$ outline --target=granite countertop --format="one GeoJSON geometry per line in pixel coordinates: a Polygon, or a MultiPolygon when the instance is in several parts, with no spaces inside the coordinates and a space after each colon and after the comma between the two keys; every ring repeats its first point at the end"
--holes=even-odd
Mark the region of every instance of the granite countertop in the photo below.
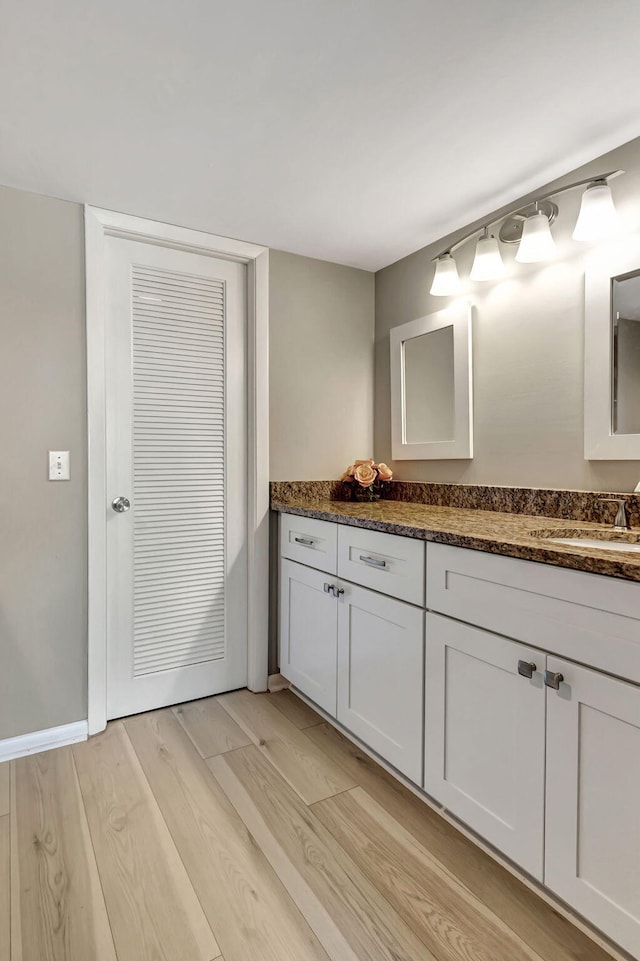
{"type": "MultiPolygon", "coordinates": [[[[551,543],[542,536],[535,536],[533,532],[569,537],[571,531],[582,530],[596,533],[611,532],[610,526],[582,521],[484,510],[437,506],[388,500],[366,503],[345,502],[336,500],[287,497],[273,500],[271,506],[274,511],[299,515],[446,544],[640,582],[640,553],[623,552],[551,543]]],[[[633,531],[640,536],[640,528],[633,531]]]]}

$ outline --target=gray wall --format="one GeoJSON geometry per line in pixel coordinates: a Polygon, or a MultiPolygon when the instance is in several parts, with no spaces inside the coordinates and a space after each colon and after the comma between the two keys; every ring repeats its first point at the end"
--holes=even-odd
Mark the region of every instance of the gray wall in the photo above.
{"type": "Polygon", "coordinates": [[[0,187],[0,432],[3,460],[0,472],[0,739],[86,718],[86,434],[83,231],[81,206],[0,187]],[[47,450],[71,450],[71,482],[53,482],[47,480],[47,450]]]}
{"type": "MultiPolygon", "coordinates": [[[[451,483],[467,483],[607,490],[632,490],[640,477],[639,462],[585,462],[583,455],[583,336],[585,259],[594,247],[571,240],[582,191],[576,190],[559,199],[560,213],[553,230],[558,248],[557,260],[541,265],[518,265],[513,262],[514,250],[506,249],[505,260],[509,262],[508,277],[500,283],[469,284],[470,298],[476,309],[474,332],[475,458],[470,461],[403,461],[394,463],[396,478],[451,483]]],[[[376,273],[375,456],[391,465],[389,359],[389,329],[447,306],[449,298],[431,297],[428,292],[433,274],[432,258],[450,242],[447,238],[376,273]]],[[[627,173],[613,182],[614,199],[629,232],[640,226],[640,140],[636,140],[556,182],[567,183],[595,173],[622,167],[627,173]]],[[[473,242],[456,254],[461,275],[468,275],[473,257],[473,242]]]]}
{"type": "MultiPolygon", "coordinates": [[[[0,739],[86,718],[86,591],[85,350],[82,211],[81,206],[0,187],[0,319],[3,338],[0,354],[0,434],[4,455],[0,485],[0,739]],[[47,482],[47,449],[71,449],[72,479],[68,484],[47,482]]],[[[555,229],[560,257],[548,266],[517,266],[504,282],[473,289],[477,312],[475,345],[476,456],[472,462],[401,462],[395,465],[398,477],[436,481],[631,490],[640,476],[639,463],[584,462],[582,452],[583,273],[586,250],[569,239],[579,204],[579,191],[564,198],[555,229]]],[[[443,300],[428,296],[435,244],[376,274],[375,401],[373,374],[374,277],[366,272],[275,251],[271,252],[271,479],[318,479],[336,477],[354,457],[375,456],[390,463],[388,329],[443,307],[443,300]],[[372,442],[372,411],[375,402],[375,446],[372,442]]],[[[590,171],[623,166],[628,172],[614,184],[616,201],[631,230],[640,225],[640,140],[584,168],[590,171]]],[[[469,271],[472,244],[461,259],[462,269],[469,271]]]]}
{"type": "Polygon", "coordinates": [[[337,478],[354,459],[373,456],[374,274],[365,271],[277,251],[270,252],[270,476],[272,480],[294,480],[337,478]]]}
{"type": "MultiPolygon", "coordinates": [[[[82,206],[0,186],[0,411],[0,431],[4,460],[0,476],[0,740],[86,718],[87,607],[86,440],[84,258],[82,206]],[[47,450],[71,450],[71,482],[47,481],[47,450]]],[[[373,274],[274,251],[271,255],[271,288],[272,478],[321,478],[335,476],[355,455],[368,456],[372,446],[373,364],[373,274]]]]}

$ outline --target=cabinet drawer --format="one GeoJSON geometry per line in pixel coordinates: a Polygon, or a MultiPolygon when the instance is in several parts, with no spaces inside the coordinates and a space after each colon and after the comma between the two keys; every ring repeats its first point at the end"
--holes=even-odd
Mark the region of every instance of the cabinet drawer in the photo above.
{"type": "Polygon", "coordinates": [[[422,541],[386,533],[345,526],[338,526],[338,576],[380,592],[420,606],[424,605],[424,563],[425,545],[422,541]]]}
{"type": "Polygon", "coordinates": [[[427,550],[427,581],[426,604],[429,609],[564,656],[640,684],[640,584],[477,551],[429,543],[427,550]]]}
{"type": "Polygon", "coordinates": [[[280,552],[281,556],[334,575],[337,573],[337,524],[303,516],[281,514],[280,539],[280,552]]]}

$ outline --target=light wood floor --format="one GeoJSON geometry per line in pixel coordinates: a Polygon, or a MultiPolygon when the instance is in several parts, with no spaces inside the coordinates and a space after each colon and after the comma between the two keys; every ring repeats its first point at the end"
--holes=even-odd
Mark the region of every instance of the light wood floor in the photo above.
{"type": "Polygon", "coordinates": [[[244,961],[603,961],[610,957],[403,787],[288,691],[260,696],[241,691],[111,723],[105,732],[85,743],[0,765],[0,961],[244,961]]]}

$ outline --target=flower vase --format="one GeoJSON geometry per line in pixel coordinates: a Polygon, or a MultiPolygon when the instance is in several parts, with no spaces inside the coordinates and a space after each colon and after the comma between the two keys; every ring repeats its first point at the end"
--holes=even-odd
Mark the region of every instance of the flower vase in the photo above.
{"type": "Polygon", "coordinates": [[[380,500],[381,494],[374,492],[372,488],[361,488],[361,489],[354,491],[354,499],[358,502],[371,502],[380,500]]]}

